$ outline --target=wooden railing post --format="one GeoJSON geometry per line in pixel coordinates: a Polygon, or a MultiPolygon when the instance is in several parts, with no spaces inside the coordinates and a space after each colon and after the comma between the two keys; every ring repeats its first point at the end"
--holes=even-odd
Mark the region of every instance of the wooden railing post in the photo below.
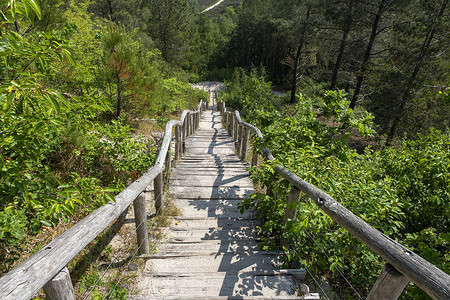
{"type": "Polygon", "coordinates": [[[197,128],[197,123],[198,115],[196,111],[193,115],[193,124],[194,124],[192,133],[194,133],[197,128]]]}
{"type": "Polygon", "coordinates": [[[181,127],[177,126],[175,128],[175,160],[179,160],[181,156],[180,151],[181,153],[181,145],[182,141],[181,140],[180,128],[181,127]]]}
{"type": "Polygon", "coordinates": [[[188,123],[187,122],[187,117],[186,115],[184,122],[183,121],[182,133],[183,137],[182,135],[182,153],[184,153],[186,149],[187,130],[188,123]]]}
{"type": "Polygon", "coordinates": [[[190,113],[188,113],[186,114],[185,123],[185,137],[188,137],[190,133],[190,113]]]}
{"type": "MultiPolygon", "coordinates": [[[[294,220],[295,220],[297,211],[297,204],[300,200],[301,192],[297,187],[293,186],[291,187],[286,206],[285,214],[284,218],[283,225],[286,225],[289,219],[294,220]]],[[[285,247],[289,247],[288,242],[285,238],[282,238],[280,244],[285,247]]]]}
{"type": "Polygon", "coordinates": [[[229,132],[231,136],[231,137],[234,141],[234,128],[235,118],[234,113],[233,115],[230,111],[230,115],[231,119],[230,122],[230,127],[229,132]]]}
{"type": "Polygon", "coordinates": [[[63,299],[72,300],[76,300],[75,294],[70,276],[69,270],[65,267],[52,279],[46,284],[45,284],[43,288],[46,295],[47,299],[52,300],[58,300],[63,299]]]}
{"type": "MultiPolygon", "coordinates": [[[[242,136],[243,126],[239,124],[238,123],[237,130],[237,138],[235,146],[236,146],[236,152],[239,157],[241,154],[242,136]]],[[[241,159],[243,158],[241,157],[240,157],[241,159]]]]}
{"type": "Polygon", "coordinates": [[[168,181],[170,174],[170,173],[172,166],[172,156],[170,150],[168,150],[166,155],[165,162],[164,174],[166,175],[168,181]]]}
{"type": "Polygon", "coordinates": [[[161,171],[155,178],[154,181],[154,189],[155,203],[156,213],[158,214],[162,213],[163,208],[164,204],[163,191],[163,175],[161,171]]]}
{"type": "Polygon", "coordinates": [[[242,160],[246,160],[247,156],[248,147],[249,137],[249,129],[245,127],[243,127],[243,134],[242,138],[241,155],[242,160]]]}
{"type": "Polygon", "coordinates": [[[233,125],[234,123],[233,130],[233,137],[234,141],[237,141],[238,140],[238,136],[239,124],[237,118],[235,114],[233,114],[233,121],[234,119],[233,125]]]}
{"type": "Polygon", "coordinates": [[[369,294],[365,300],[396,300],[402,293],[405,288],[409,283],[409,279],[399,272],[391,265],[388,263],[386,263],[381,273],[369,294]]]}
{"type": "Polygon", "coordinates": [[[258,162],[258,154],[255,149],[253,149],[252,160],[252,164],[251,162],[252,167],[257,166],[258,162]]]}
{"type": "Polygon", "coordinates": [[[137,234],[138,252],[140,254],[149,254],[150,252],[148,235],[147,216],[145,194],[141,193],[134,201],[133,203],[135,219],[136,230],[137,234]]]}

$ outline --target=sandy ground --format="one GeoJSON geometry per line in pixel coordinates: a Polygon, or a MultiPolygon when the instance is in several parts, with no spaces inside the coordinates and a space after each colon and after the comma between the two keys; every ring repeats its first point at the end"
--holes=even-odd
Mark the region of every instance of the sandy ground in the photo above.
{"type": "Polygon", "coordinates": [[[226,87],[224,86],[226,85],[221,82],[209,81],[203,81],[205,82],[201,82],[191,85],[195,88],[202,89],[208,91],[217,91],[221,90],[226,87]]]}

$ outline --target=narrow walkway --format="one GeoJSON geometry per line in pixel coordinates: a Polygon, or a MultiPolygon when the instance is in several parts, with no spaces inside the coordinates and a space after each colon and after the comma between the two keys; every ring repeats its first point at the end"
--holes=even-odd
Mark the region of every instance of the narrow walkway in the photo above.
{"type": "Polygon", "coordinates": [[[171,194],[183,215],[174,219],[173,225],[167,229],[163,243],[157,246],[159,251],[146,262],[145,269],[139,279],[138,286],[140,296],[132,296],[128,299],[304,299],[296,296],[297,283],[294,277],[302,277],[301,270],[280,270],[280,253],[261,251],[258,247],[255,232],[255,220],[248,212],[242,215],[236,207],[244,196],[253,193],[254,188],[246,168],[235,154],[234,143],[222,125],[220,113],[211,108],[202,114],[200,128],[186,142],[186,154],[173,171],[170,184],[171,194]]]}

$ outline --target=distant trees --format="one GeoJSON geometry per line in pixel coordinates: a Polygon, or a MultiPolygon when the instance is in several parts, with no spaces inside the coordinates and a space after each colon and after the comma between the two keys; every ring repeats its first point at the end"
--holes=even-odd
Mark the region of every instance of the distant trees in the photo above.
{"type": "Polygon", "coordinates": [[[447,0],[433,1],[378,0],[370,2],[357,0],[336,1],[332,0],[304,0],[262,1],[253,0],[244,2],[238,12],[238,23],[228,46],[229,51],[222,58],[229,66],[265,67],[271,80],[291,90],[291,102],[295,102],[295,96],[298,83],[314,82],[333,89],[344,88],[349,93],[351,100],[349,107],[354,110],[358,105],[370,110],[377,116],[375,120],[382,132],[388,134],[388,141],[401,132],[414,133],[418,131],[426,131],[431,127],[445,130],[450,110],[437,95],[448,90],[449,66],[443,62],[448,60],[449,53],[444,41],[448,40],[449,26],[447,0]]]}
{"type": "MultiPolygon", "coordinates": [[[[143,1],[98,0],[45,0],[40,7],[38,1],[26,0],[0,1],[0,235],[0,275],[8,270],[24,249],[35,247],[29,245],[32,235],[37,235],[43,226],[53,226],[70,218],[78,218],[112,199],[112,194],[138,173],[151,165],[155,158],[151,140],[131,135],[131,128],[126,124],[137,117],[146,117],[165,114],[171,115],[184,109],[196,107],[200,98],[205,99],[206,92],[195,90],[188,84],[186,74],[176,62],[182,60],[183,43],[191,43],[183,31],[170,38],[166,61],[149,36],[138,25],[143,24],[144,8],[143,1]]],[[[182,30],[189,31],[197,28],[188,26],[182,30]]],[[[182,23],[189,20],[177,15],[182,23]]],[[[188,16],[189,10],[182,12],[188,16]]]]}
{"type": "MultiPolygon", "coordinates": [[[[448,0],[442,0],[440,4],[434,3],[427,3],[425,10],[425,14],[426,16],[414,14],[410,20],[410,22],[415,22],[419,21],[418,18],[422,18],[421,22],[422,32],[418,31],[416,37],[419,43],[416,44],[416,49],[412,55],[413,57],[417,55],[415,59],[407,70],[408,73],[406,81],[402,89],[403,90],[398,105],[395,109],[395,115],[393,119],[388,133],[387,142],[390,143],[394,137],[394,135],[401,120],[406,106],[413,96],[416,91],[421,90],[417,83],[421,69],[425,66],[430,59],[432,64],[433,62],[431,56],[432,54],[439,56],[443,54],[438,52],[440,52],[441,47],[432,46],[436,35],[439,34],[437,43],[448,42],[448,31],[441,32],[443,28],[449,29],[448,24],[443,24],[442,20],[448,4],[448,0]]],[[[439,79],[438,74],[434,74],[434,79],[439,79]]],[[[446,67],[443,65],[436,65],[437,68],[446,67]]],[[[447,77],[442,79],[447,80],[449,79],[447,72],[447,77]]],[[[446,44],[441,44],[443,48],[446,44]]],[[[447,51],[448,49],[443,50],[447,51]]]]}
{"type": "Polygon", "coordinates": [[[189,42],[192,32],[192,21],[191,9],[187,0],[153,0],[143,2],[144,12],[143,18],[147,23],[146,32],[156,43],[157,48],[161,50],[163,58],[170,62],[182,63],[184,59],[183,57],[189,50],[189,42]]]}

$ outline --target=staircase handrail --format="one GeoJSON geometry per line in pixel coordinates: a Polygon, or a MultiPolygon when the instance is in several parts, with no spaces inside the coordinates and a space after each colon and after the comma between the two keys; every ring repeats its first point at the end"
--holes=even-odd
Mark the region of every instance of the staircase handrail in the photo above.
{"type": "MultiPolygon", "coordinates": [[[[0,299],[9,300],[27,300],[33,297],[43,286],[48,299],[58,299],[58,297],[47,293],[46,286],[50,290],[54,289],[52,281],[59,275],[66,276],[66,285],[70,285],[69,290],[72,288],[70,299],[74,299],[73,290],[66,266],[78,254],[116,219],[127,211],[128,207],[134,202],[139,201],[145,208],[145,200],[142,194],[151,182],[155,182],[155,205],[158,211],[163,208],[163,172],[168,171],[171,158],[169,149],[171,145],[173,128],[175,127],[175,159],[180,156],[184,149],[183,143],[186,137],[193,133],[199,125],[201,113],[207,109],[207,102],[202,100],[195,111],[184,110],[179,120],[171,120],[166,124],[163,140],[155,164],[144,173],[135,181],[114,197],[115,201],[111,201],[97,209],[58,236],[9,272],[0,278],[0,299]]],[[[147,235],[147,244],[148,242],[147,226],[138,226],[147,219],[147,213],[142,213],[145,219],[139,220],[135,216],[136,226],[146,231],[143,236],[147,235]]],[[[142,245],[139,236],[138,231],[138,245],[142,245]]],[[[148,245],[143,245],[144,249],[148,252],[148,245]]]]}
{"type": "MultiPolygon", "coordinates": [[[[373,251],[384,259],[390,265],[386,265],[376,283],[369,294],[368,299],[377,299],[382,292],[387,286],[397,288],[398,295],[388,295],[388,299],[397,299],[410,280],[422,289],[432,298],[445,300],[450,299],[450,276],[429,262],[365,222],[322,190],[309,183],[279,164],[274,164],[273,168],[279,175],[293,184],[293,188],[304,193],[320,208],[330,217],[373,251]],[[387,273],[394,274],[396,270],[405,276],[407,280],[392,279],[392,281],[386,280],[387,273]],[[393,271],[391,266],[395,268],[393,271]]],[[[239,111],[227,112],[225,101],[218,101],[218,107],[231,135],[236,140],[236,150],[241,159],[245,160],[247,156],[248,130],[252,131],[260,141],[264,142],[264,137],[258,128],[241,120],[239,111]]],[[[265,160],[273,162],[274,158],[268,148],[263,148],[262,153],[265,160]]],[[[254,151],[252,161],[252,166],[257,165],[257,155],[254,151]]],[[[290,212],[286,211],[286,216],[290,212]]]]}

